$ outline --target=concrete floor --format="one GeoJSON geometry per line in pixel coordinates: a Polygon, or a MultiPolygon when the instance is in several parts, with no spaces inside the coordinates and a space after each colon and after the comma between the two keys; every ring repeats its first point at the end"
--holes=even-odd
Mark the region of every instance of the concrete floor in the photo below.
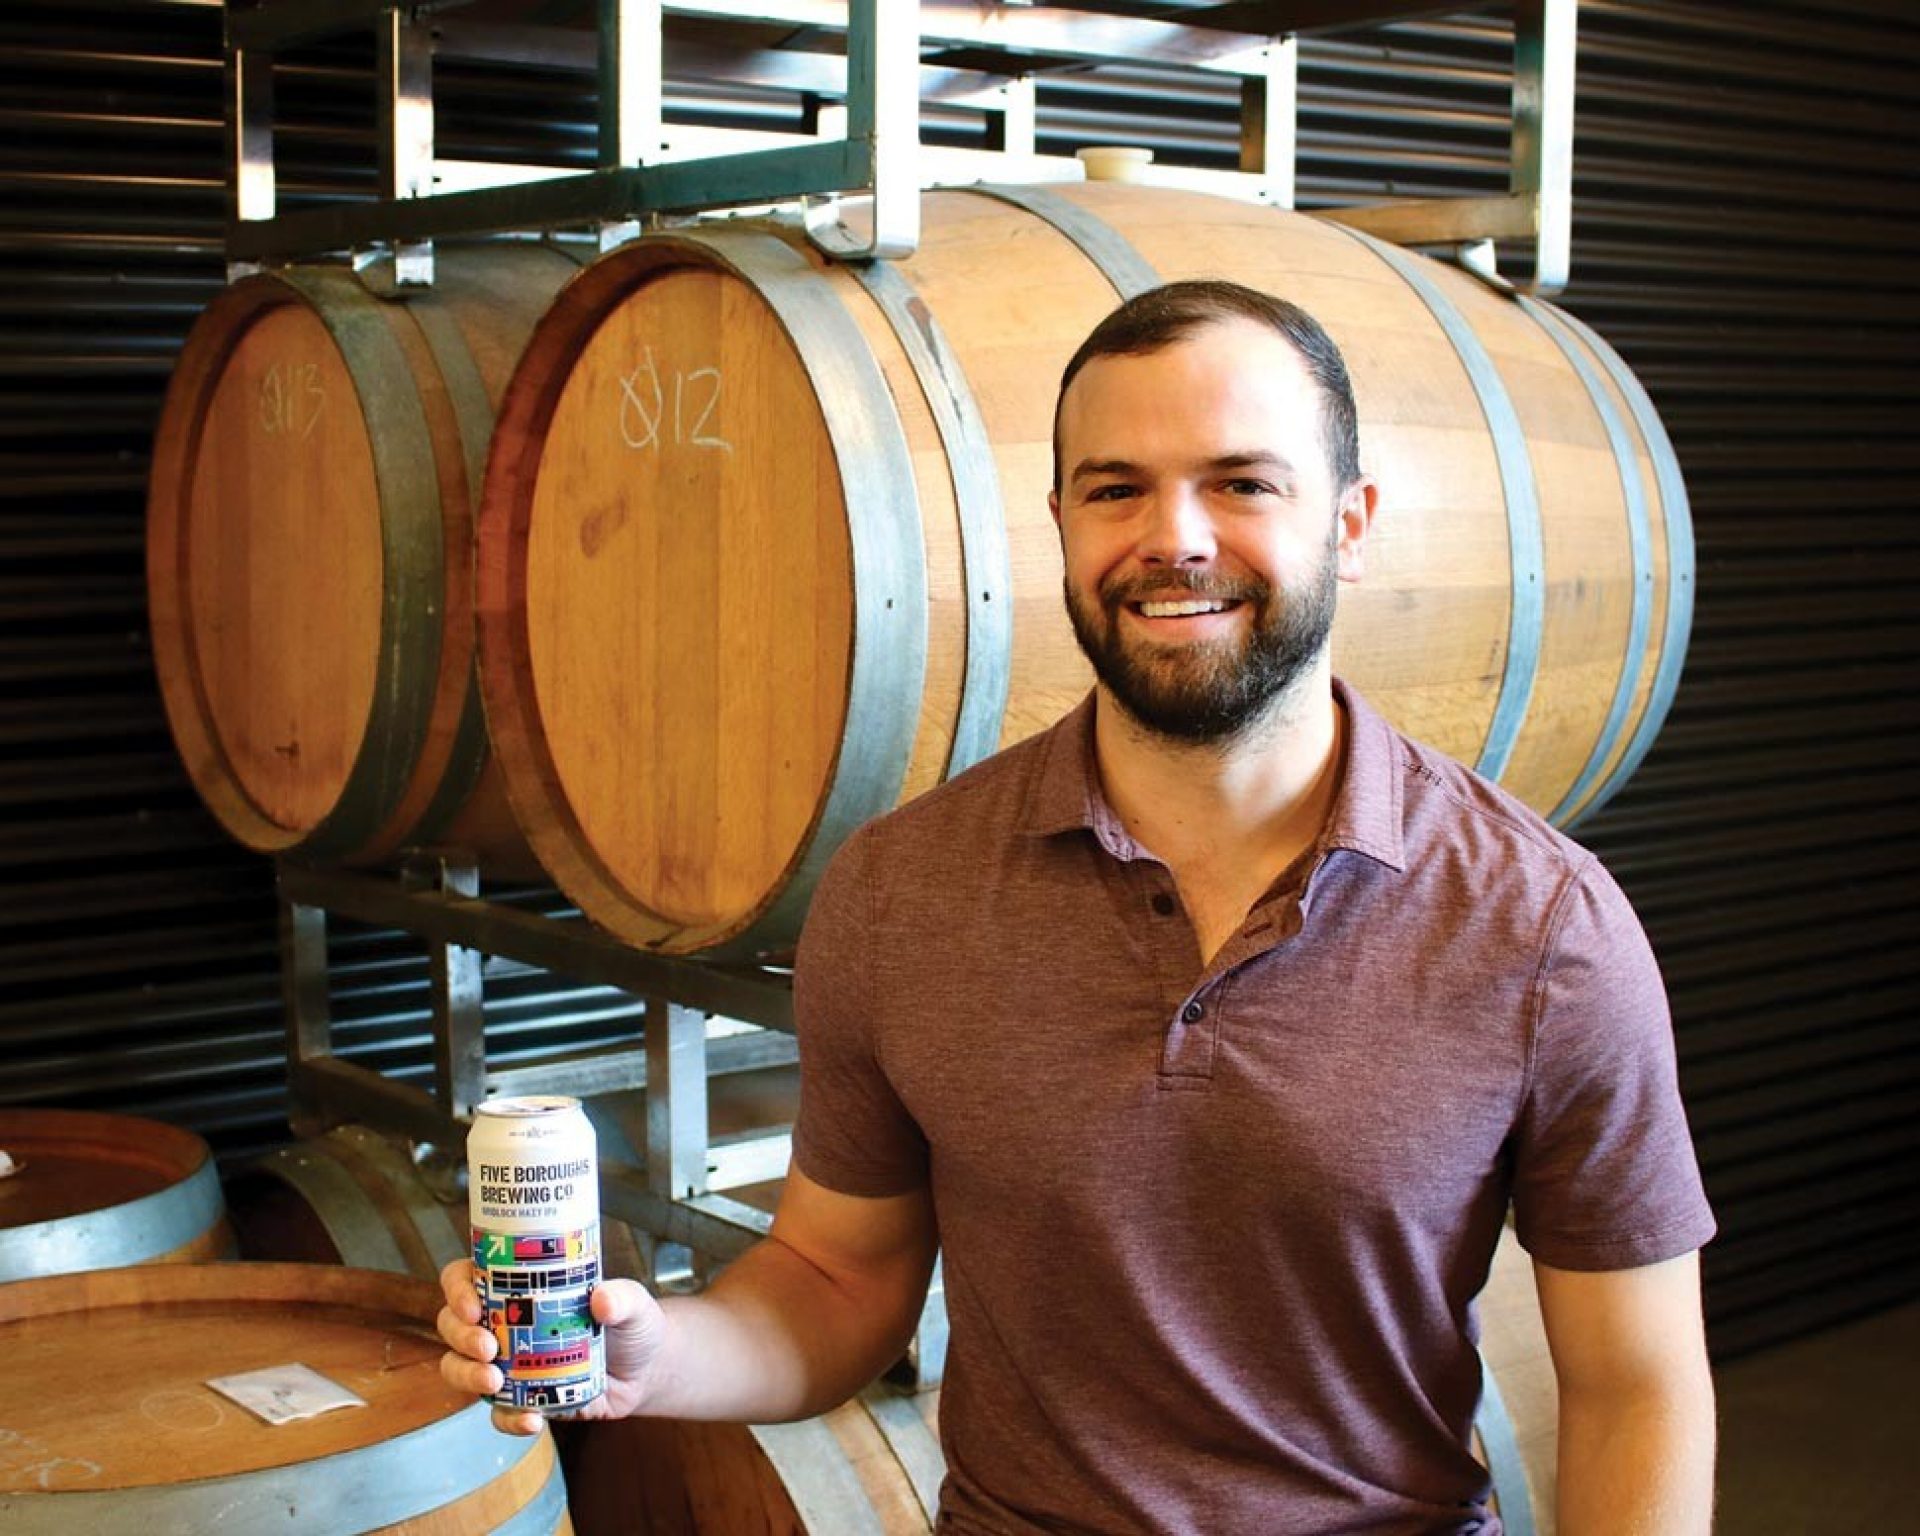
{"type": "Polygon", "coordinates": [[[1718,1536],[1920,1536],[1920,1302],[1732,1362],[1716,1372],[1720,1420],[1718,1536]]]}

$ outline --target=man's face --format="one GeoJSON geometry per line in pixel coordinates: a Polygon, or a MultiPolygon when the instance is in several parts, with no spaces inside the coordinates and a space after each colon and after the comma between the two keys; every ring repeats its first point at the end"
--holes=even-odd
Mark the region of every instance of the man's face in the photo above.
{"type": "Polygon", "coordinates": [[[1067,606],[1078,638],[1108,692],[1142,725],[1165,736],[1196,742],[1228,741],[1262,718],[1295,681],[1322,661],[1333,618],[1337,580],[1355,580],[1374,491],[1366,481],[1337,496],[1321,439],[1321,395],[1298,354],[1284,338],[1255,322],[1233,319],[1206,325],[1157,353],[1092,360],[1070,385],[1060,412],[1061,487],[1053,503],[1063,542],[1067,606]]]}

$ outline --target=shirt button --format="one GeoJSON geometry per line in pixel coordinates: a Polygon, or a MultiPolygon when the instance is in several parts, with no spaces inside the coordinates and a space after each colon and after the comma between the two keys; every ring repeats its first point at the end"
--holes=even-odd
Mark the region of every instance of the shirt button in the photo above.
{"type": "Polygon", "coordinates": [[[1171,915],[1175,909],[1174,899],[1168,894],[1163,892],[1152,895],[1150,903],[1153,911],[1162,917],[1171,915]]]}
{"type": "Polygon", "coordinates": [[[1190,1024],[1198,1022],[1203,1018],[1205,1011],[1204,1005],[1196,1001],[1190,1001],[1184,1007],[1181,1014],[1183,1021],[1190,1024]]]}

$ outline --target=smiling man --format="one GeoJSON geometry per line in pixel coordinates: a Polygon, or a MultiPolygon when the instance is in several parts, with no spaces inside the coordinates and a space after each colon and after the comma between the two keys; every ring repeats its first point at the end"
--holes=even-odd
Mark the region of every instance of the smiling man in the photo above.
{"type": "MultiPolygon", "coordinates": [[[[1709,1527],[1713,1433],[1694,1253],[1712,1232],[1675,1086],[1672,1043],[1658,971],[1626,902],[1594,859],[1458,764],[1401,737],[1332,674],[1327,642],[1338,582],[1360,579],[1376,489],[1360,471],[1352,394],[1340,355],[1315,322],[1292,306],[1229,283],[1178,283],[1135,298],[1098,327],[1066,369],[1057,416],[1055,493],[1068,608],[1099,685],[1067,719],[855,834],[817,892],[795,976],[804,1088],[793,1166],[771,1236],[701,1296],[660,1303],[615,1281],[594,1302],[610,1329],[610,1394],[594,1411],[760,1420],[821,1412],[887,1365],[912,1328],[938,1242],[950,1314],[943,1533],[1495,1533],[1501,1528],[1468,1441],[1481,1383],[1472,1307],[1509,1208],[1535,1264],[1561,1395],[1560,1536],[1690,1536],[1709,1527]]],[[[446,1271],[447,1379],[477,1393],[495,1381],[464,1265],[446,1271]]]]}
{"type": "Polygon", "coordinates": [[[1108,354],[1095,348],[1129,343],[1128,326],[1157,336],[1156,317],[1179,299],[1162,290],[1159,312],[1145,305],[1119,313],[1069,365],[1056,421],[1054,514],[1075,513],[1072,534],[1062,522],[1068,613],[1107,693],[1130,721],[1172,741],[1229,742],[1263,721],[1278,698],[1325,665],[1338,576],[1354,580],[1376,492],[1357,464],[1357,432],[1343,366],[1319,327],[1275,307],[1282,330],[1243,315],[1224,317],[1187,345],[1108,354]],[[1324,376],[1340,400],[1321,424],[1324,376]],[[1091,451],[1062,465],[1063,440],[1091,451]]]}

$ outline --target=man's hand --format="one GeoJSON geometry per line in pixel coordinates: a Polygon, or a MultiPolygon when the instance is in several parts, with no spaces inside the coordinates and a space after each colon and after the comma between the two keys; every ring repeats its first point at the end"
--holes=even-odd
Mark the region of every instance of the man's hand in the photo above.
{"type": "MultiPolygon", "coordinates": [[[[649,1365],[660,1355],[666,1322],[659,1304],[639,1283],[624,1279],[610,1279],[597,1286],[590,1301],[593,1314],[605,1331],[608,1390],[599,1398],[561,1417],[588,1419],[625,1417],[636,1412],[645,1399],[649,1365]]],[[[481,1311],[471,1262],[463,1258],[447,1264],[440,1276],[446,1303],[436,1318],[438,1331],[451,1350],[441,1359],[441,1376],[455,1390],[486,1397],[500,1390],[503,1374],[493,1362],[499,1348],[495,1335],[481,1324],[481,1311]]],[[[494,1426],[507,1434],[538,1435],[546,1417],[532,1410],[516,1411],[494,1406],[494,1426]]]]}
{"type": "MultiPolygon", "coordinates": [[[[882,1371],[906,1345],[923,1302],[938,1243],[931,1196],[924,1187],[898,1196],[867,1198],[838,1193],[815,1183],[797,1168],[789,1173],[770,1235],[735,1261],[701,1295],[657,1301],[635,1282],[610,1279],[594,1290],[592,1312],[606,1329],[608,1392],[568,1417],[611,1418],[640,1412],[659,1417],[760,1423],[811,1417],[837,1405],[882,1371]]],[[[441,1360],[442,1377],[457,1390],[485,1397],[498,1390],[497,1341],[483,1326],[470,1263],[460,1259],[441,1271],[446,1304],[438,1316],[438,1331],[452,1351],[441,1360]]],[[[495,1424],[510,1433],[538,1434],[542,1415],[494,1409],[495,1424]]]]}

